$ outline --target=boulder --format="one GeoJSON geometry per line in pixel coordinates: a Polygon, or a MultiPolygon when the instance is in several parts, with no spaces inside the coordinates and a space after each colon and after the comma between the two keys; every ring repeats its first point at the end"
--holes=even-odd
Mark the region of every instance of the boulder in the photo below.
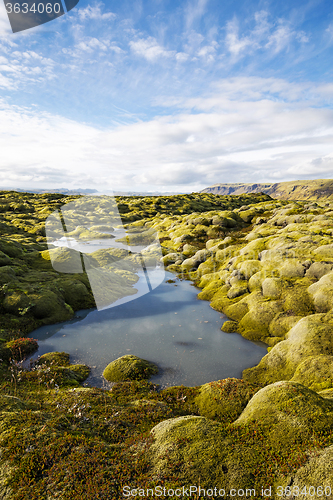
{"type": "Polygon", "coordinates": [[[238,330],[238,322],[229,320],[228,320],[224,322],[221,328],[222,331],[226,333],[230,333],[237,332],[238,330]]]}
{"type": "Polygon", "coordinates": [[[291,380],[300,383],[309,388],[317,392],[327,389],[333,388],[333,355],[323,355],[311,356],[307,357],[304,361],[299,364],[291,380]]]}
{"type": "Polygon", "coordinates": [[[260,390],[253,396],[240,416],[233,424],[235,426],[245,426],[255,421],[271,426],[271,432],[267,435],[279,447],[284,444],[290,446],[290,442],[300,439],[308,438],[315,432],[321,432],[333,425],[333,401],[323,398],[315,392],[295,382],[284,381],[280,381],[267,386],[260,390]]]}
{"type": "Polygon", "coordinates": [[[310,265],[310,266],[306,272],[306,276],[310,278],[315,278],[318,280],[328,273],[332,270],[333,265],[332,263],[322,262],[315,262],[310,265]]]}
{"type": "Polygon", "coordinates": [[[286,335],[286,339],[273,347],[268,354],[264,356],[256,367],[244,370],[243,374],[243,378],[253,383],[271,383],[280,380],[287,380],[292,378],[298,366],[309,356],[316,356],[324,354],[329,356],[333,355],[333,324],[326,322],[326,314],[313,314],[300,319],[291,329],[286,335]]]}
{"type": "Polygon", "coordinates": [[[212,382],[205,384],[200,387],[199,395],[195,398],[195,402],[198,406],[201,415],[205,417],[223,422],[233,422],[242,412],[257,389],[256,387],[240,379],[234,378],[228,378],[221,380],[212,382]]]}
{"type": "Polygon", "coordinates": [[[311,285],[308,289],[309,294],[312,296],[315,308],[317,312],[326,312],[333,308],[333,272],[329,272],[320,278],[318,282],[311,285]]]}
{"type": "Polygon", "coordinates": [[[136,380],[149,379],[150,377],[158,372],[158,367],[153,363],[133,355],[125,355],[111,362],[105,369],[103,373],[104,378],[110,382],[117,382],[131,380],[136,380]]]}
{"type": "Polygon", "coordinates": [[[279,278],[266,278],[262,283],[262,290],[263,296],[272,299],[276,299],[280,297],[282,292],[283,286],[283,280],[279,278]]]}
{"type": "Polygon", "coordinates": [[[200,416],[183,416],[162,421],[150,431],[154,441],[149,450],[149,456],[152,468],[153,479],[159,481],[172,477],[177,484],[181,484],[186,486],[198,484],[198,480],[200,476],[200,486],[206,488],[214,486],[227,489],[236,488],[243,488],[245,484],[250,487],[253,480],[252,471],[257,458],[255,453],[245,445],[234,448],[230,446],[230,441],[223,425],[200,416]]]}

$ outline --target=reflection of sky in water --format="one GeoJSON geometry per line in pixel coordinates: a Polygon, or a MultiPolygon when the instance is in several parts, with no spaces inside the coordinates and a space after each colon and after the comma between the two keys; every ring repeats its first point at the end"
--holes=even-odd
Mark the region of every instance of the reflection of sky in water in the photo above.
{"type": "MultiPolygon", "coordinates": [[[[94,310],[77,312],[76,319],[60,324],[44,326],[29,335],[39,340],[40,349],[33,357],[52,351],[63,351],[71,354],[71,362],[82,362],[92,367],[92,372],[87,382],[91,385],[102,386],[103,382],[102,373],[107,364],[124,354],[133,354],[156,363],[162,370],[150,380],[163,385],[183,385],[193,386],[228,377],[241,377],[242,370],[256,364],[267,352],[265,348],[248,341],[237,334],[226,334],[219,329],[226,317],[210,308],[209,302],[196,299],[198,291],[190,282],[176,280],[176,283],[163,283],[152,292],[119,306],[100,311],[94,310]]],[[[166,279],[176,279],[171,273],[166,273],[166,279]]]]}
{"type": "Polygon", "coordinates": [[[112,234],[113,238],[108,238],[98,239],[86,241],[79,241],[72,237],[63,237],[59,239],[52,242],[53,245],[58,246],[67,246],[83,253],[91,253],[98,250],[102,249],[115,248],[125,249],[130,251],[134,253],[139,252],[143,249],[142,245],[127,245],[126,243],[115,241],[126,236],[128,234],[124,228],[114,228],[113,232],[104,231],[106,230],[100,231],[106,234],[112,234]]]}

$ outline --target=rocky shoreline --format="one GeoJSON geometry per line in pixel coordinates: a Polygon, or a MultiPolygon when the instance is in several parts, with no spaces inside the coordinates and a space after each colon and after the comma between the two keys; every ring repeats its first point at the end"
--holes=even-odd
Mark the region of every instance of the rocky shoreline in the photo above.
{"type": "MultiPolygon", "coordinates": [[[[216,196],[207,193],[166,197],[122,197],[117,200],[123,222],[129,230],[157,231],[163,252],[165,268],[193,281],[202,289],[199,296],[231,319],[223,325],[224,332],[236,331],[248,339],[266,343],[268,352],[257,366],[243,371],[243,379],[225,379],[194,388],[179,386],[161,390],[145,380],[117,381],[112,390],[86,388],[81,385],[90,370],[83,365],[70,365],[65,353],[49,355],[28,372],[20,369],[19,358],[32,346],[19,339],[39,325],[70,319],[76,310],[93,306],[93,297],[85,274],[63,275],[51,267],[49,252],[46,250],[43,222],[51,212],[73,197],[2,192],[0,200],[1,365],[0,447],[1,447],[0,499],[81,499],[122,498],[124,485],[137,490],[161,484],[169,489],[198,484],[205,488],[255,489],[257,498],[265,498],[262,488],[272,487],[272,498],[290,498],[288,488],[332,487],[332,492],[323,496],[332,499],[333,485],[330,476],[333,461],[333,204],[325,200],[315,203],[271,200],[268,195],[216,196]]],[[[135,259],[130,262],[127,274],[117,273],[124,286],[132,284],[136,269],[135,259]]],[[[105,261],[105,253],[95,256],[105,261]]]]}

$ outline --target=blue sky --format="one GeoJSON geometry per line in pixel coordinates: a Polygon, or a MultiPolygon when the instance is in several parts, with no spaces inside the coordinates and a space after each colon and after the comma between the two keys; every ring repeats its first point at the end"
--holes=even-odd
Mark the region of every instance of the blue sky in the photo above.
{"type": "Polygon", "coordinates": [[[13,34],[2,1],[0,10],[0,187],[41,188],[94,188],[103,192],[108,190],[178,192],[191,192],[219,182],[278,182],[290,179],[333,178],[333,6],[330,0],[294,1],[188,0],[92,1],[80,0],[79,4],[68,14],[42,26],[13,34]]]}

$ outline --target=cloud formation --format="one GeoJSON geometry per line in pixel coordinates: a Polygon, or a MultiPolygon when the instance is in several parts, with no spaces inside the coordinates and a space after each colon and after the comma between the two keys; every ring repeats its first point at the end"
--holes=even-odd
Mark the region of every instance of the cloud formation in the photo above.
{"type": "MultiPolygon", "coordinates": [[[[32,183],[44,186],[67,185],[72,187],[90,185],[100,189],[123,190],[134,184],[140,190],[190,190],[200,189],[217,182],[235,182],[276,181],[329,176],[332,172],[333,110],[316,108],[298,99],[287,104],[267,98],[267,89],[279,90],[286,94],[289,84],[280,80],[243,78],[220,82],[219,89],[228,89],[222,96],[215,88],[211,96],[192,101],[192,113],[189,102],[175,115],[157,116],[153,119],[101,130],[97,128],[29,109],[14,108],[3,102],[1,108],[0,146],[2,153],[1,179],[3,184],[12,185],[14,180],[19,187],[32,183]],[[235,95],[242,88],[243,100],[232,100],[231,87],[235,95]]],[[[290,92],[295,92],[291,85],[290,92]]]]}
{"type": "Polygon", "coordinates": [[[245,10],[241,0],[224,5],[216,0],[188,0],[174,8],[167,2],[100,2],[80,0],[80,6],[64,16],[35,30],[11,36],[4,8],[0,9],[0,86],[3,97],[0,106],[0,178],[2,186],[32,187],[92,186],[98,189],[128,190],[134,184],[138,190],[192,191],[216,182],[285,180],[332,175],[332,117],[333,87],[331,82],[332,26],[325,15],[316,26],[312,20],[314,7],[310,5],[286,9],[274,4],[261,10],[253,3],[245,10]]]}

